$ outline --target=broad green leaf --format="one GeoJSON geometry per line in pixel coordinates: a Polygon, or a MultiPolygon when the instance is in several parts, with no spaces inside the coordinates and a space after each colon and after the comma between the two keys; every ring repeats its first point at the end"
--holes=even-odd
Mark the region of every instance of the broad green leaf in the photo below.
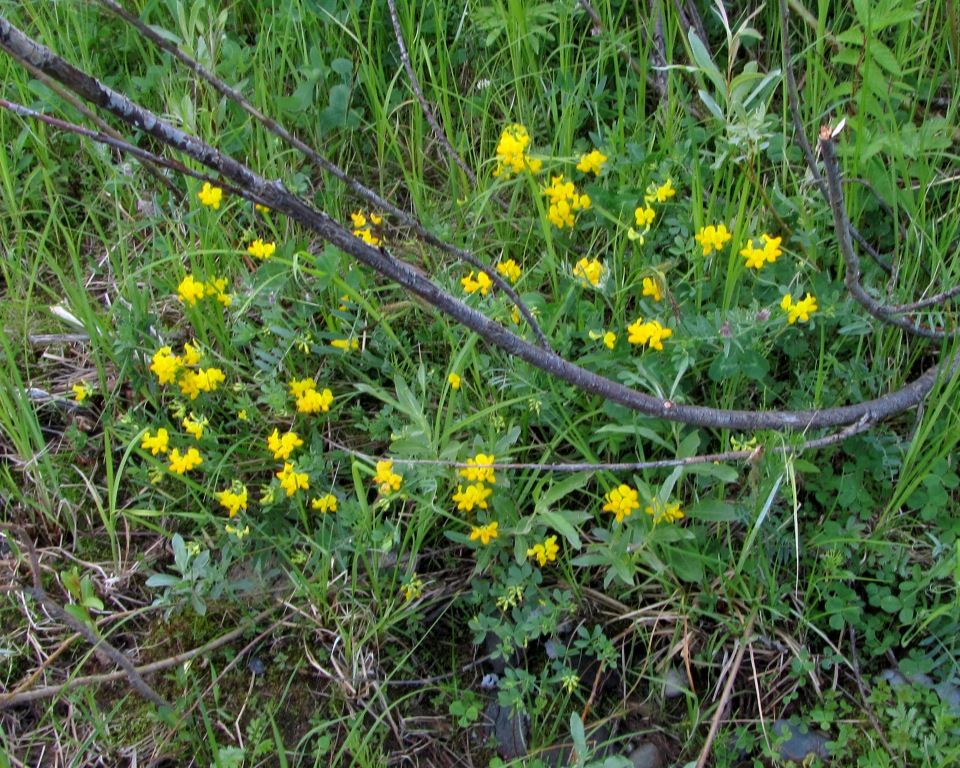
{"type": "Polygon", "coordinates": [[[722,74],[710,56],[708,50],[692,28],[688,34],[688,40],[693,58],[699,68],[699,71],[709,79],[713,84],[718,94],[726,94],[726,83],[722,74]]]}
{"type": "Polygon", "coordinates": [[[572,548],[579,550],[582,544],[577,531],[577,526],[593,517],[589,512],[565,510],[563,511],[547,510],[539,513],[539,518],[564,537],[572,548]]]}
{"type": "Polygon", "coordinates": [[[561,499],[573,492],[582,488],[593,475],[592,471],[572,474],[561,482],[551,484],[535,504],[535,514],[542,514],[561,499]]]}

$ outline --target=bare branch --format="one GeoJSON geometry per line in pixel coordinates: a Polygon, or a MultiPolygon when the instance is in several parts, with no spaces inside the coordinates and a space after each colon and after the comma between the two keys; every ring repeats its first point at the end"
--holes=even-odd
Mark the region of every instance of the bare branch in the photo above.
{"type": "Polygon", "coordinates": [[[0,46],[16,59],[29,61],[69,89],[160,142],[191,157],[276,210],[282,212],[335,247],[388,278],[507,353],[559,379],[586,391],[656,418],[698,426],[745,431],[786,428],[804,430],[845,426],[866,420],[874,423],[920,404],[942,375],[953,376],[960,361],[960,350],[947,363],[934,366],[901,389],[862,403],[832,408],[797,411],[750,411],[719,409],[679,403],[645,394],[593,373],[550,351],[532,344],[450,294],[409,265],[393,256],[386,248],[368,245],[327,215],[287,190],[279,180],[270,182],[231,157],[164,121],[76,68],[26,36],[0,16],[0,46]]]}
{"type": "MultiPolygon", "coordinates": [[[[496,286],[509,297],[531,328],[540,346],[546,349],[550,348],[549,342],[532,313],[512,287],[490,266],[482,263],[468,251],[447,243],[422,226],[418,220],[378,195],[318,153],[312,147],[296,137],[281,125],[258,110],[238,91],[230,87],[198,62],[120,6],[113,0],[98,0],[102,5],[116,14],[159,48],[173,56],[222,95],[237,104],[272,133],[300,152],[315,165],[341,182],[370,205],[391,216],[411,229],[427,243],[465,262],[488,275],[496,286]]],[[[471,180],[476,182],[476,176],[471,174],[471,180]]]]}

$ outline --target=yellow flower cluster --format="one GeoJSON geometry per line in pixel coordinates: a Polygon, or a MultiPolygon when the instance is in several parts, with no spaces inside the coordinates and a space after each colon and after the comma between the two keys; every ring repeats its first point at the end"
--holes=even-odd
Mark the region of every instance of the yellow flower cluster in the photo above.
{"type": "Polygon", "coordinates": [[[93,390],[91,387],[84,382],[72,386],[71,389],[74,394],[75,402],[82,403],[92,394],[93,390]]]}
{"type": "Polygon", "coordinates": [[[603,165],[608,158],[599,151],[595,149],[589,153],[581,156],[576,168],[585,173],[594,173],[597,177],[601,173],[603,165]]]}
{"type": "Polygon", "coordinates": [[[479,539],[482,545],[487,545],[493,539],[498,538],[498,522],[496,521],[482,526],[473,526],[469,537],[471,541],[475,541],[479,539]]]}
{"type": "Polygon", "coordinates": [[[530,158],[526,152],[530,139],[529,134],[523,125],[514,124],[505,128],[502,133],[496,151],[498,162],[492,176],[497,177],[503,175],[518,174],[526,169],[533,173],[538,173],[543,165],[540,160],[530,158]]]}
{"type": "Polygon", "coordinates": [[[487,509],[488,505],[486,499],[492,494],[492,489],[488,488],[480,482],[465,486],[458,485],[457,491],[453,496],[453,501],[457,503],[457,510],[471,512],[475,506],[481,509],[487,509]]]}
{"type": "Polygon", "coordinates": [[[382,237],[378,235],[379,230],[374,231],[372,227],[378,227],[382,222],[382,217],[372,213],[369,216],[369,220],[362,210],[350,214],[353,225],[353,235],[359,238],[369,245],[378,246],[382,244],[382,237]]]}
{"type": "Polygon", "coordinates": [[[512,258],[497,265],[497,270],[500,275],[514,285],[520,278],[522,273],[521,269],[514,259],[512,258]]]}
{"type": "Polygon", "coordinates": [[[327,412],[333,402],[334,397],[330,389],[326,388],[321,391],[317,391],[317,384],[311,379],[294,380],[290,381],[289,390],[290,394],[295,398],[298,412],[304,413],[327,412]]]}
{"type": "Polygon", "coordinates": [[[782,239],[781,237],[773,238],[765,234],[761,235],[763,243],[763,248],[754,248],[752,239],[748,240],[747,247],[740,251],[740,255],[745,256],[747,268],[760,269],[767,263],[774,263],[782,253],[780,246],[782,239]]]}
{"type": "Polygon", "coordinates": [[[167,429],[163,428],[158,428],[156,435],[152,435],[148,430],[144,435],[141,444],[142,449],[151,451],[152,455],[155,456],[159,453],[167,453],[169,442],[169,434],[167,429]]]}
{"type": "Polygon", "coordinates": [[[402,483],[402,476],[393,471],[393,460],[377,461],[375,477],[374,475],[373,481],[378,487],[381,494],[386,496],[395,491],[399,491],[402,483]]]}
{"type": "Polygon", "coordinates": [[[345,351],[357,350],[359,347],[359,340],[355,337],[352,336],[345,339],[335,339],[330,342],[331,346],[345,351]]]}
{"type": "Polygon", "coordinates": [[[270,258],[276,251],[276,242],[265,242],[261,239],[257,238],[246,248],[246,252],[257,259],[265,260],[270,258]]]}
{"type": "MultiPolygon", "coordinates": [[[[479,453],[465,461],[468,466],[460,470],[458,474],[466,479],[469,483],[466,487],[458,484],[457,490],[453,495],[453,500],[457,505],[457,510],[461,511],[472,512],[475,507],[479,509],[488,509],[487,500],[492,493],[492,489],[488,488],[486,484],[496,484],[496,479],[494,466],[495,455],[479,453]]],[[[488,524],[471,527],[470,541],[475,541],[479,539],[483,545],[498,537],[498,522],[494,521],[488,524]]]]}
{"type": "Polygon", "coordinates": [[[179,299],[188,306],[195,306],[198,300],[208,296],[212,296],[225,306],[230,306],[233,297],[226,293],[227,282],[226,278],[213,278],[205,283],[197,280],[192,274],[188,274],[178,285],[177,294],[179,299]]]}
{"type": "Polygon", "coordinates": [[[556,536],[550,536],[545,539],[543,543],[538,543],[527,550],[526,556],[536,558],[540,567],[544,566],[549,562],[554,562],[559,551],[556,536]]]}
{"type": "Polygon", "coordinates": [[[227,509],[229,518],[235,517],[241,509],[246,511],[248,503],[248,491],[246,486],[238,483],[236,487],[217,493],[216,495],[220,505],[227,509]]]}
{"type": "Polygon", "coordinates": [[[548,217],[553,224],[561,229],[565,227],[573,228],[575,220],[574,213],[591,208],[591,201],[588,195],[577,192],[573,182],[564,182],[564,175],[553,176],[551,184],[543,189],[543,193],[548,197],[549,205],[548,217]]]}
{"type": "Polygon", "coordinates": [[[794,304],[791,294],[785,294],[781,302],[781,308],[788,313],[788,322],[792,325],[798,321],[805,322],[809,321],[811,313],[819,309],[815,297],[807,292],[805,298],[794,304]]]}
{"type": "Polygon", "coordinates": [[[599,286],[603,281],[606,275],[606,269],[602,262],[598,259],[589,259],[584,256],[575,266],[573,270],[573,276],[579,279],[583,285],[599,286]]]}
{"type": "Polygon", "coordinates": [[[279,429],[275,429],[271,435],[267,438],[268,449],[273,452],[273,458],[286,461],[291,455],[296,448],[301,446],[305,443],[294,431],[287,431],[282,437],[279,433],[279,429]]]}
{"type": "Polygon", "coordinates": [[[459,474],[467,479],[470,483],[487,483],[496,484],[495,470],[493,466],[495,459],[494,455],[486,455],[482,453],[477,453],[474,457],[468,458],[466,462],[469,466],[460,470],[459,474]]]}
{"type": "Polygon", "coordinates": [[[202,463],[202,458],[196,448],[190,448],[185,454],[181,454],[178,448],[171,450],[168,456],[170,462],[169,467],[170,471],[177,474],[183,474],[191,470],[202,463]]]}
{"type": "Polygon", "coordinates": [[[673,331],[669,328],[665,328],[657,321],[651,321],[644,323],[641,318],[634,323],[628,326],[628,330],[629,334],[628,339],[629,343],[636,345],[647,345],[651,348],[659,351],[663,350],[662,341],[672,335],[673,331]]]}
{"type": "Polygon", "coordinates": [[[182,393],[193,400],[202,392],[213,392],[226,378],[222,370],[214,367],[205,369],[197,367],[201,359],[199,352],[193,345],[186,343],[183,356],[174,355],[170,346],[162,347],[154,354],[150,368],[161,384],[177,383],[182,393]]]}
{"type": "Polygon", "coordinates": [[[209,420],[203,417],[198,417],[192,413],[188,417],[184,417],[181,423],[184,429],[197,440],[201,440],[204,432],[204,428],[209,425],[209,420]]]}
{"type": "Polygon", "coordinates": [[[478,291],[484,296],[488,295],[489,291],[492,286],[492,280],[486,273],[482,272],[476,273],[471,271],[469,275],[461,279],[461,283],[464,289],[467,294],[472,294],[478,291]],[[474,274],[478,275],[474,280],[474,274]]]}
{"type": "Polygon", "coordinates": [[[732,237],[723,223],[717,226],[711,225],[702,228],[693,238],[703,247],[703,256],[709,256],[715,249],[719,252],[732,237]]]}
{"type": "Polygon", "coordinates": [[[654,500],[651,505],[644,508],[645,513],[652,516],[654,525],[656,525],[662,522],[672,523],[685,517],[680,508],[680,504],[676,503],[668,505],[661,504],[658,500],[654,500]]]}
{"type": "Polygon", "coordinates": [[[653,207],[653,203],[664,203],[677,193],[672,186],[672,180],[668,179],[663,185],[649,184],[643,199],[643,205],[635,209],[634,214],[637,227],[642,227],[640,234],[631,228],[628,235],[631,240],[639,240],[642,245],[644,241],[644,237],[649,231],[657,213],[653,207]]]}
{"type": "Polygon", "coordinates": [[[659,302],[662,300],[662,296],[659,281],[655,278],[645,277],[642,282],[642,296],[650,296],[655,302],[659,302]]]}
{"type": "Polygon", "coordinates": [[[330,512],[336,512],[338,507],[338,501],[335,495],[327,493],[326,495],[316,498],[311,501],[311,508],[323,514],[330,512]]]}
{"type": "Polygon", "coordinates": [[[211,207],[216,211],[220,207],[223,195],[223,190],[218,187],[213,187],[209,182],[205,182],[201,190],[198,194],[199,201],[205,206],[211,207]]]}
{"type": "Polygon", "coordinates": [[[634,510],[639,508],[638,491],[625,484],[621,484],[618,488],[611,491],[605,496],[606,503],[602,509],[614,514],[618,523],[622,522],[624,518],[630,516],[634,510]]]}
{"type": "Polygon", "coordinates": [[[297,472],[293,463],[285,462],[283,469],[275,475],[280,480],[280,486],[284,489],[288,497],[292,496],[297,490],[309,490],[309,478],[307,473],[297,472]]]}

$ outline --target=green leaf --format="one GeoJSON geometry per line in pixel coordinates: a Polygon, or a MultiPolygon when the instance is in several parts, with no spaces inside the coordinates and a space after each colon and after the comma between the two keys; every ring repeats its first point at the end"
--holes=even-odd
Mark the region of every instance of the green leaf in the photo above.
{"type": "Polygon", "coordinates": [[[684,510],[686,517],[699,521],[710,522],[733,522],[740,519],[740,516],[735,505],[717,500],[706,500],[698,503],[684,510]]]}
{"type": "Polygon", "coordinates": [[[593,475],[592,471],[572,474],[564,480],[558,483],[551,484],[535,504],[535,515],[543,514],[560,500],[573,492],[582,488],[593,475]]]}
{"type": "Polygon", "coordinates": [[[702,74],[708,78],[714,85],[717,93],[725,96],[726,92],[726,83],[724,78],[719,69],[710,56],[708,50],[692,28],[691,28],[688,34],[688,40],[693,58],[702,74]]]}
{"type": "Polygon", "coordinates": [[[577,526],[594,516],[584,511],[566,511],[544,510],[537,515],[552,528],[562,535],[573,548],[579,550],[582,544],[577,531],[577,526]]]}

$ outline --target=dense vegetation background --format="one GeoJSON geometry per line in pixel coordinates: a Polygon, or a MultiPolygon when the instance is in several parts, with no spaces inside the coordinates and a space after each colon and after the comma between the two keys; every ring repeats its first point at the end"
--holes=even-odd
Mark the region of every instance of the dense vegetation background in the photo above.
{"type": "Polygon", "coordinates": [[[303,226],[286,203],[162,145],[146,123],[124,124],[8,54],[0,58],[0,271],[0,477],[0,765],[495,765],[513,760],[585,765],[774,765],[790,759],[868,766],[945,766],[960,757],[958,422],[955,362],[958,270],[957,99],[960,23],[954,2],[519,2],[284,0],[136,0],[122,5],[152,29],[165,50],[98,1],[0,2],[2,47],[10,51],[9,23],[170,124],[221,150],[344,225],[303,226]],[[404,261],[445,294],[411,293],[346,254],[404,261]],[[219,78],[317,152],[313,161],[203,75],[219,78]],[[502,349],[506,337],[581,366],[571,377],[502,349]],[[491,319],[503,327],[458,324],[450,311],[491,319]],[[845,405],[856,415],[828,423],[813,416],[845,405]],[[610,387],[581,386],[589,373],[608,378],[610,387]],[[651,397],[644,413],[622,386],[651,397]]]}

